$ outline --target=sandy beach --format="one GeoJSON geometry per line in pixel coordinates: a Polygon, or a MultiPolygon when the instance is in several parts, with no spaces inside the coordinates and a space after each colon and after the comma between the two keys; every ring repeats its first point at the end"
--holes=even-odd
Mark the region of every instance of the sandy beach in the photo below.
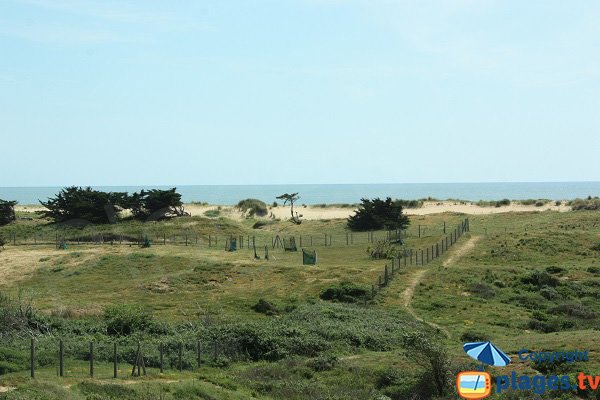
{"type": "MultiPolygon", "coordinates": [[[[490,214],[514,212],[537,212],[550,210],[561,212],[570,211],[571,207],[562,202],[558,207],[553,201],[542,206],[517,204],[513,202],[509,205],[500,207],[488,206],[480,206],[474,203],[466,202],[441,201],[424,202],[422,207],[404,209],[407,215],[423,215],[445,213],[459,213],[473,215],[490,214]]],[[[310,220],[335,219],[346,218],[355,212],[354,208],[332,206],[328,207],[300,205],[294,207],[294,211],[298,213],[303,219],[310,220]]],[[[207,211],[218,210],[220,216],[236,219],[241,219],[245,216],[234,206],[186,204],[184,209],[193,216],[204,216],[207,211]]],[[[273,207],[269,206],[269,217],[288,219],[291,215],[289,206],[283,206],[273,207]]],[[[15,209],[19,212],[33,212],[43,210],[41,205],[18,205],[15,209]]]]}

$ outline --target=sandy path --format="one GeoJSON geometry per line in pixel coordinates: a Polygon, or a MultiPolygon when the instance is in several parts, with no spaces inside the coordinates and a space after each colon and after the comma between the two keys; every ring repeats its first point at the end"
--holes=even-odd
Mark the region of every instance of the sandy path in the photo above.
{"type": "MultiPolygon", "coordinates": [[[[417,271],[413,276],[408,286],[402,294],[402,301],[410,315],[416,319],[429,325],[443,332],[448,337],[450,336],[449,332],[442,327],[432,322],[426,321],[419,317],[412,307],[412,302],[416,288],[428,271],[425,267],[417,271]]],[[[470,252],[475,246],[480,237],[476,236],[471,238],[467,241],[459,244],[457,248],[451,249],[451,255],[445,260],[444,260],[442,265],[445,267],[451,266],[453,264],[459,259],[470,252]]]]}
{"type": "Polygon", "coordinates": [[[476,244],[480,240],[481,236],[473,236],[466,242],[465,242],[454,251],[450,255],[446,260],[444,260],[442,265],[445,267],[449,267],[450,266],[465,255],[472,251],[476,244]]]}

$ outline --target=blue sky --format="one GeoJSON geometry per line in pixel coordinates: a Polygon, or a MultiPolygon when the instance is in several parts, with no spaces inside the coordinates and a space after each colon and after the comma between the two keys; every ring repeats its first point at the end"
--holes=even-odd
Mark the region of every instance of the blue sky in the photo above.
{"type": "Polygon", "coordinates": [[[345,1],[341,0],[207,1],[152,1],[0,0],[0,138],[2,144],[0,186],[93,185],[463,182],[518,181],[600,181],[600,1],[345,1]]]}

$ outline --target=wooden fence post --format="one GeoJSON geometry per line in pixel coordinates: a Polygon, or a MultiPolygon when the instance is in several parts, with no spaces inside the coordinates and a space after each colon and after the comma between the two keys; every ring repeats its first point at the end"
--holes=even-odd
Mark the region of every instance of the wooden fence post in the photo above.
{"type": "Polygon", "coordinates": [[[115,378],[116,379],[118,375],[118,363],[117,348],[117,344],[115,341],[113,344],[113,378],[115,378]]]}
{"type": "Polygon", "coordinates": [[[64,344],[62,338],[59,342],[59,375],[60,377],[64,377],[64,344]]]}
{"type": "Polygon", "coordinates": [[[181,341],[179,344],[179,345],[178,364],[179,362],[179,371],[182,371],[183,367],[183,362],[182,358],[183,354],[183,344],[181,341]]]}
{"type": "Polygon", "coordinates": [[[201,365],[201,355],[200,340],[197,340],[196,346],[197,358],[197,365],[199,369],[201,365]]]}
{"type": "Polygon", "coordinates": [[[163,368],[164,364],[163,364],[164,346],[162,342],[161,342],[159,346],[159,361],[160,373],[163,373],[164,369],[163,368]]]}
{"type": "Polygon", "coordinates": [[[94,378],[94,343],[92,342],[89,343],[90,355],[90,377],[94,378]]]}
{"type": "Polygon", "coordinates": [[[384,286],[388,287],[389,281],[388,268],[387,264],[385,264],[384,277],[384,286]]]}
{"type": "Polygon", "coordinates": [[[31,378],[35,378],[35,343],[33,338],[31,338],[30,349],[30,374],[31,378]]]}

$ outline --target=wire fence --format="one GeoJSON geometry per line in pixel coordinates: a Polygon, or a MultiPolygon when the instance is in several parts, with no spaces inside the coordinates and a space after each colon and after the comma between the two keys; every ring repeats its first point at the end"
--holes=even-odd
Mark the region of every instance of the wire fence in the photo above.
{"type": "Polygon", "coordinates": [[[55,338],[41,337],[27,340],[14,340],[10,343],[12,354],[19,354],[22,363],[28,363],[27,367],[22,364],[18,371],[27,372],[33,379],[42,369],[45,375],[50,371],[58,377],[79,378],[89,377],[100,378],[122,378],[145,375],[149,373],[161,373],[171,371],[192,371],[204,365],[242,358],[243,350],[221,338],[213,338],[209,339],[160,341],[151,339],[138,341],[85,341],[74,339],[63,340],[55,338]]]}
{"type": "Polygon", "coordinates": [[[378,292],[387,287],[397,272],[399,272],[403,266],[405,268],[410,265],[419,265],[424,266],[444,255],[444,253],[457,243],[460,238],[466,233],[470,231],[470,223],[468,217],[462,221],[451,231],[430,247],[415,249],[405,249],[399,253],[396,257],[392,258],[390,268],[386,263],[383,272],[378,278],[371,288],[371,298],[375,297],[378,292]]]}

